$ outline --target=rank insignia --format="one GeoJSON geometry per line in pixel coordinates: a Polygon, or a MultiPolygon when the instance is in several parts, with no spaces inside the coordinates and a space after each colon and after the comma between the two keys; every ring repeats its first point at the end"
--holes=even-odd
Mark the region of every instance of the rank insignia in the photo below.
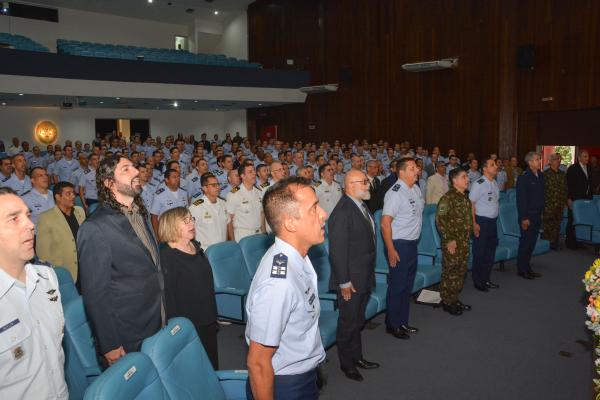
{"type": "Polygon", "coordinates": [[[52,297],[51,298],[50,296],[49,301],[54,302],[56,302],[58,300],[58,296],[54,296],[52,297]]]}
{"type": "Polygon", "coordinates": [[[13,354],[13,356],[15,360],[19,360],[24,356],[24,352],[21,346],[19,346],[12,350],[13,354]]]}
{"type": "Polygon", "coordinates": [[[271,273],[270,278],[278,278],[285,279],[287,275],[287,266],[288,258],[284,253],[279,253],[274,256],[273,261],[271,273]]]}
{"type": "Polygon", "coordinates": [[[56,291],[55,289],[52,289],[46,292],[46,293],[50,295],[54,294],[56,291]]]}

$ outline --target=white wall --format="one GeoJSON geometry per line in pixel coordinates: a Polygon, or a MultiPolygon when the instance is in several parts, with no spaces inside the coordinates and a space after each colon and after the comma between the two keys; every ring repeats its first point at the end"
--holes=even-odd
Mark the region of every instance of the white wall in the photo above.
{"type": "Polygon", "coordinates": [[[56,38],[103,43],[120,44],[138,46],[164,48],[175,48],[175,35],[189,36],[189,27],[185,25],[178,25],[162,23],[154,21],[123,17],[106,14],[95,13],[63,8],[59,8],[59,23],[4,16],[0,16],[0,31],[24,35],[44,45],[52,51],[56,51],[56,38]]]}
{"type": "Polygon", "coordinates": [[[245,110],[241,111],[218,112],[210,111],[184,111],[100,109],[79,109],[63,110],[56,108],[42,108],[5,106],[0,108],[0,120],[3,124],[0,128],[0,138],[5,144],[9,144],[13,135],[35,144],[34,131],[35,124],[42,120],[49,120],[55,123],[59,130],[58,142],[63,144],[66,139],[75,140],[79,139],[85,142],[91,142],[95,134],[95,118],[131,118],[150,119],[150,129],[152,136],[164,136],[178,133],[193,134],[198,138],[201,132],[207,132],[211,138],[215,133],[224,138],[224,131],[230,131],[233,135],[237,130],[244,137],[246,130],[245,110]],[[227,130],[225,126],[225,114],[227,114],[227,130]]]}
{"type": "Polygon", "coordinates": [[[220,40],[215,48],[214,53],[219,54],[225,54],[230,57],[234,57],[240,59],[248,59],[248,46],[247,23],[247,15],[245,11],[232,20],[224,29],[220,40]]]}

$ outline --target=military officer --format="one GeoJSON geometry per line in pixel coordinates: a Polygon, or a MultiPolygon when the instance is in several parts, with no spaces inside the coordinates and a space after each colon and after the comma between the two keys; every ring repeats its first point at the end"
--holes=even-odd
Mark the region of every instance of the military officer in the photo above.
{"type": "Polygon", "coordinates": [[[223,242],[227,240],[227,226],[230,222],[230,218],[227,212],[227,206],[225,201],[219,197],[220,185],[216,177],[212,173],[207,173],[201,176],[203,195],[194,198],[189,208],[190,213],[195,219],[196,235],[196,239],[204,250],[212,244],[223,242]]]}
{"type": "Polygon", "coordinates": [[[201,176],[208,172],[208,163],[203,159],[199,159],[196,163],[193,170],[186,178],[186,189],[190,198],[202,196],[201,176]]]}
{"type": "Polygon", "coordinates": [[[560,228],[563,216],[563,212],[567,202],[567,187],[566,174],[560,169],[561,161],[561,157],[559,153],[550,154],[550,167],[544,171],[544,198],[545,204],[543,216],[543,233],[542,238],[550,241],[550,247],[554,250],[559,250],[559,240],[560,228]]]}
{"type": "Polygon", "coordinates": [[[55,181],[58,182],[63,181],[67,181],[75,185],[78,183],[74,181],[74,174],[80,167],[79,162],[72,157],[72,147],[69,145],[65,145],[63,149],[64,156],[56,162],[54,166],[53,173],[55,176],[55,181]]]}
{"type": "Polygon", "coordinates": [[[256,179],[256,173],[253,165],[249,164],[243,164],[238,169],[238,173],[241,179],[241,184],[233,188],[227,196],[227,210],[230,215],[231,221],[228,225],[229,236],[238,242],[244,237],[259,233],[265,233],[265,224],[261,201],[262,197],[261,190],[255,187],[256,179]]]}
{"type": "Polygon", "coordinates": [[[468,190],[470,191],[473,184],[475,182],[480,179],[482,175],[479,171],[479,165],[478,160],[474,159],[472,159],[469,164],[469,168],[467,174],[468,174],[469,182],[469,186],[468,190]]]}
{"type": "Polygon", "coordinates": [[[499,208],[499,188],[495,179],[498,169],[496,162],[492,159],[488,157],[483,166],[483,176],[472,184],[469,198],[472,204],[473,214],[473,262],[472,277],[474,285],[477,290],[485,292],[492,288],[497,288],[500,286],[490,281],[490,277],[495,257],[495,253],[498,242],[497,231],[497,220],[499,208]]]}
{"type": "Polygon", "coordinates": [[[177,207],[188,207],[188,196],[187,192],[180,188],[180,178],[179,171],[172,169],[168,169],[165,173],[164,178],[165,176],[164,186],[157,189],[153,197],[152,204],[150,210],[152,225],[158,237],[158,218],[167,210],[177,207]]]}
{"type": "Polygon", "coordinates": [[[99,162],[99,157],[92,153],[88,157],[88,167],[82,170],[80,181],[78,182],[80,198],[81,198],[86,214],[90,205],[98,202],[98,198],[96,178],[96,173],[99,162]]]}
{"type": "Polygon", "coordinates": [[[9,188],[0,188],[0,342],[2,346],[0,354],[0,391],[2,399],[68,399],[68,391],[64,376],[64,353],[61,345],[64,325],[64,319],[57,277],[52,268],[48,266],[29,262],[34,256],[34,225],[30,219],[27,205],[9,188]]]}
{"type": "Polygon", "coordinates": [[[54,207],[55,204],[53,194],[49,189],[49,178],[46,170],[42,167],[35,167],[31,172],[31,177],[32,189],[26,192],[22,196],[23,200],[29,208],[31,213],[31,219],[36,226],[38,218],[41,213],[54,207]]]}
{"type": "Polygon", "coordinates": [[[417,166],[413,158],[406,157],[399,160],[397,164],[398,176],[398,181],[385,195],[381,221],[381,230],[386,249],[390,270],[387,297],[386,332],[399,339],[409,339],[409,333],[415,333],[419,330],[412,326],[408,325],[410,301],[417,267],[417,243],[421,232],[424,203],[420,189],[416,184],[417,176],[417,166]]]}
{"type": "Polygon", "coordinates": [[[1,186],[9,187],[15,191],[20,196],[31,189],[31,184],[30,177],[26,174],[27,168],[27,164],[25,158],[23,154],[18,154],[12,157],[13,172],[8,180],[5,181],[1,186]]]}
{"type": "Polygon", "coordinates": [[[332,166],[328,164],[324,164],[319,167],[319,174],[321,179],[314,184],[314,188],[318,198],[320,206],[324,209],[328,216],[329,216],[342,196],[342,190],[340,185],[333,179],[334,175],[334,171],[332,166]]]}
{"type": "Polygon", "coordinates": [[[302,178],[289,178],[278,182],[265,194],[264,203],[268,222],[276,234],[275,242],[265,254],[252,281],[246,304],[248,320],[245,334],[249,347],[247,362],[249,377],[247,388],[247,397],[261,399],[309,400],[319,398],[316,368],[325,358],[318,325],[320,306],[317,289],[317,277],[307,253],[311,246],[323,242],[325,213],[318,205],[318,200],[309,181],[302,178]]]}
{"type": "Polygon", "coordinates": [[[155,185],[151,181],[153,172],[151,166],[147,164],[138,164],[137,168],[139,172],[139,178],[141,189],[142,187],[141,197],[147,210],[151,208],[154,195],[157,189],[155,185]]]}
{"type": "Polygon", "coordinates": [[[440,287],[443,310],[453,315],[461,315],[463,311],[471,310],[471,306],[461,302],[458,297],[463,288],[469,255],[469,240],[473,222],[471,204],[465,193],[469,185],[469,179],[467,173],[459,167],[449,172],[449,179],[451,186],[448,192],[444,194],[438,203],[436,214],[436,224],[441,237],[442,257],[442,273],[440,287]]]}
{"type": "Polygon", "coordinates": [[[46,165],[46,158],[42,156],[41,157],[41,152],[39,146],[33,146],[32,156],[29,158],[28,163],[29,168],[40,167],[45,167],[46,165]]]}
{"type": "Polygon", "coordinates": [[[0,187],[4,187],[5,186],[7,181],[11,178],[13,168],[12,167],[12,163],[10,157],[9,157],[5,155],[0,160],[0,187]]]}

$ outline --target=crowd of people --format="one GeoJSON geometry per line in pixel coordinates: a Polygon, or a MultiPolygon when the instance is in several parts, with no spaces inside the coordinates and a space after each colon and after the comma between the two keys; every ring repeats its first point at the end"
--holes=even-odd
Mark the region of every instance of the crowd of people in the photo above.
{"type": "Polygon", "coordinates": [[[471,152],[462,161],[452,148],[443,156],[438,148],[412,147],[408,141],[396,144],[355,140],[351,143],[288,143],[273,139],[252,144],[238,134],[224,138],[201,136],[133,137],[128,141],[118,136],[97,135],[91,143],[65,141],[64,145],[48,145],[44,155],[38,147],[16,138],[0,157],[0,338],[15,338],[5,349],[10,356],[0,357],[0,370],[7,376],[0,385],[0,392],[26,397],[67,398],[67,390],[57,366],[64,360],[59,338],[63,321],[56,275],[44,264],[67,267],[80,290],[101,358],[107,367],[129,352],[138,351],[143,340],[157,332],[171,316],[185,316],[192,321],[214,367],[218,368],[217,334],[218,326],[212,270],[203,250],[216,243],[272,232],[277,239],[260,264],[246,300],[249,380],[248,395],[260,398],[315,398],[315,369],[325,356],[318,332],[319,305],[315,274],[306,253],[311,246],[322,242],[327,223],[331,266],[330,289],[338,294],[339,316],[337,338],[340,367],[350,380],[364,380],[358,369],[378,368],[380,364],[363,358],[360,335],[370,291],[375,284],[374,271],[377,235],[374,212],[382,209],[381,232],[390,268],[386,309],[386,332],[398,339],[409,339],[419,328],[409,325],[410,299],[417,266],[417,248],[426,204],[437,204],[436,221],[442,242],[442,275],[440,291],[444,311],[457,316],[473,308],[458,299],[463,286],[473,237],[473,285],[482,292],[500,287],[490,280],[496,245],[500,192],[515,188],[521,235],[517,263],[519,276],[528,280],[541,277],[529,264],[540,228],[554,250],[560,250],[559,228],[565,206],[569,211],[566,246],[576,248],[571,209],[573,202],[600,192],[598,159],[581,150],[575,163],[567,168],[555,153],[543,169],[538,154],[528,153],[522,170],[516,156],[501,160],[495,153],[478,158],[471,152]],[[52,361],[35,350],[39,344],[52,340],[52,361]],[[37,371],[50,367],[53,375],[37,371]]]}

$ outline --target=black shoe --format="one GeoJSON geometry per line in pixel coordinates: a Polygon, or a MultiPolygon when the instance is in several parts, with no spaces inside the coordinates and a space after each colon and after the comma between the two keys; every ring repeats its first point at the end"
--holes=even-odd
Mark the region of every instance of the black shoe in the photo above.
{"type": "Polygon", "coordinates": [[[363,377],[356,368],[352,369],[346,370],[342,368],[342,370],[346,376],[348,378],[352,380],[360,382],[363,381],[363,377]]]}
{"type": "Polygon", "coordinates": [[[462,309],[455,304],[453,305],[442,304],[443,310],[453,315],[457,316],[462,315],[462,309]]]}
{"type": "Polygon", "coordinates": [[[356,365],[358,368],[365,369],[375,369],[380,367],[380,364],[375,362],[371,362],[364,359],[363,359],[356,361],[356,365]]]}
{"type": "Polygon", "coordinates": [[[485,286],[488,288],[496,289],[500,287],[499,285],[494,283],[490,281],[486,281],[488,282],[485,282],[485,286]]]}
{"type": "Polygon", "coordinates": [[[416,333],[420,330],[418,328],[407,325],[401,325],[401,329],[402,329],[407,333],[416,333]]]}
{"type": "Polygon", "coordinates": [[[517,271],[517,275],[525,279],[531,280],[535,279],[533,278],[535,277],[528,272],[523,272],[519,271],[518,273],[517,271]]]}
{"type": "Polygon", "coordinates": [[[410,339],[410,336],[401,328],[396,328],[386,327],[386,333],[390,334],[396,338],[399,339],[410,339]]]}
{"type": "Polygon", "coordinates": [[[542,274],[532,271],[529,271],[529,273],[532,277],[537,278],[543,277],[542,276],[542,274]]]}
{"type": "Polygon", "coordinates": [[[458,307],[463,311],[470,311],[472,309],[471,305],[469,305],[465,304],[460,301],[458,301],[454,304],[458,307]]]}
{"type": "Polygon", "coordinates": [[[475,289],[480,290],[478,291],[486,292],[488,291],[488,287],[484,284],[485,285],[474,285],[475,289]]]}

